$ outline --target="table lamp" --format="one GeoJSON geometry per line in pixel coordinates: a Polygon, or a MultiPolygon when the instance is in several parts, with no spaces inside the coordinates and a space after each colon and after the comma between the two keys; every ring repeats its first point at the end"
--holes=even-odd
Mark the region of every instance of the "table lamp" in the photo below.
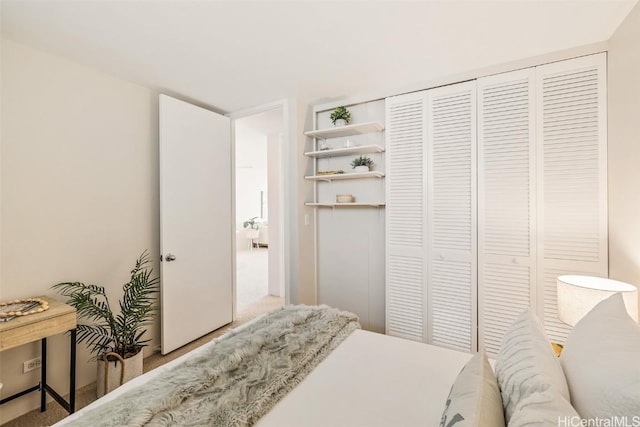
{"type": "Polygon", "coordinates": [[[590,276],[572,275],[563,275],[557,277],[557,296],[558,316],[560,320],[569,325],[573,326],[596,305],[601,301],[616,293],[621,293],[628,313],[637,323],[638,319],[638,291],[636,287],[630,284],[606,278],[590,276]]]}

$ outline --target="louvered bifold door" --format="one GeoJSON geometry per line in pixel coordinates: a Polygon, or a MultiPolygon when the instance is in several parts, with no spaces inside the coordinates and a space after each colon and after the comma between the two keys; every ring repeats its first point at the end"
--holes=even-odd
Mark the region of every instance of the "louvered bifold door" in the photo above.
{"type": "Polygon", "coordinates": [[[425,92],[386,98],[386,285],[386,333],[392,335],[419,341],[426,340],[425,325],[426,297],[425,282],[425,235],[426,225],[424,171],[426,130],[425,125],[425,92]]]}
{"type": "Polygon", "coordinates": [[[477,343],[476,323],[477,311],[477,294],[476,175],[476,104],[475,81],[429,90],[427,100],[427,181],[428,185],[427,230],[428,343],[466,351],[475,351],[477,343]]]}
{"type": "Polygon", "coordinates": [[[522,70],[478,79],[478,318],[479,346],[484,348],[490,356],[496,356],[506,330],[526,308],[534,306],[535,296],[535,205],[536,199],[535,182],[535,68],[522,70]]]}
{"type": "Polygon", "coordinates": [[[606,149],[606,54],[589,56],[536,67],[538,162],[538,299],[538,313],[542,316],[547,333],[553,341],[564,342],[569,328],[557,318],[556,277],[562,274],[580,274],[608,276],[607,236],[606,149]]]}

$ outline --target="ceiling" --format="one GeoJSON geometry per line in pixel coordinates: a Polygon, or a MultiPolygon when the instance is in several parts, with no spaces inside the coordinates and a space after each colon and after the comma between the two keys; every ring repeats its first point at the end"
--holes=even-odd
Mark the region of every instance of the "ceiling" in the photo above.
{"type": "Polygon", "coordinates": [[[309,101],[337,98],[407,86],[475,69],[587,44],[608,40],[638,0],[520,1],[511,0],[491,1],[325,1],[301,0],[292,2],[260,1],[63,1],[1,0],[1,24],[3,37],[53,53],[132,82],[203,104],[221,112],[229,112],[293,96],[309,101]]]}
{"type": "Polygon", "coordinates": [[[255,114],[240,118],[235,120],[235,125],[264,135],[278,134],[283,132],[284,122],[283,112],[282,108],[275,108],[264,112],[255,114]]]}

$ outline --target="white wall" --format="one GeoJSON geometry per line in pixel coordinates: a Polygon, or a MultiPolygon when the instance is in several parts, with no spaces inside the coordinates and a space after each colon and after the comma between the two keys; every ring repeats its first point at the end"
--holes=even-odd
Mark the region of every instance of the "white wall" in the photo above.
{"type": "Polygon", "coordinates": [[[640,288],[640,191],[638,186],[640,179],[640,77],[640,4],[637,4],[609,41],[608,72],[609,133],[608,137],[609,234],[610,277],[631,283],[640,288]]]}
{"type": "Polygon", "coordinates": [[[257,132],[242,125],[243,120],[239,118],[236,122],[235,140],[236,178],[236,229],[242,229],[243,222],[253,217],[260,219],[260,191],[264,192],[265,211],[264,218],[268,216],[266,211],[267,197],[267,136],[257,132]]]}
{"type": "MultiPolygon", "coordinates": [[[[120,297],[122,284],[126,282],[136,257],[145,249],[149,249],[155,261],[159,258],[158,167],[157,128],[157,95],[147,89],[10,41],[2,39],[1,98],[1,219],[0,300],[39,295],[57,295],[49,288],[55,283],[74,280],[104,285],[113,303],[120,297]]],[[[22,362],[39,354],[39,344],[30,344],[0,353],[0,380],[4,385],[2,397],[38,383],[38,371],[22,375],[22,362]]],[[[68,336],[60,335],[50,340],[48,374],[54,387],[64,394],[68,391],[68,336]]],[[[38,406],[38,394],[33,393],[2,406],[0,424],[38,406]]],[[[79,388],[95,380],[95,363],[88,363],[88,354],[81,344],[78,355],[77,383],[79,388]]],[[[157,322],[150,326],[151,345],[159,344],[159,327],[157,322]]],[[[159,273],[158,261],[153,262],[154,272],[159,273]]]]}
{"type": "MultiPolygon", "coordinates": [[[[295,230],[296,234],[292,233],[291,252],[288,257],[291,263],[289,267],[290,298],[292,303],[307,304],[317,304],[316,269],[316,240],[314,231],[316,209],[304,205],[305,201],[311,201],[313,197],[313,185],[311,181],[304,180],[304,176],[311,175],[313,170],[313,163],[310,157],[304,156],[304,152],[313,150],[312,139],[304,136],[305,131],[313,129],[313,111],[307,96],[299,96],[297,100],[297,107],[294,118],[296,126],[292,131],[292,141],[295,145],[295,149],[291,150],[294,157],[292,161],[295,169],[295,184],[292,189],[295,194],[291,199],[294,203],[295,212],[289,219],[291,229],[295,230]]],[[[285,188],[289,188],[286,182],[285,188]]]]}
{"type": "Polygon", "coordinates": [[[283,214],[282,203],[282,191],[283,169],[281,165],[283,137],[282,133],[272,134],[267,135],[268,177],[268,205],[269,217],[276,220],[270,221],[268,227],[269,249],[268,270],[268,286],[270,295],[281,296],[285,295],[284,288],[284,261],[283,257],[280,220],[283,214]]]}

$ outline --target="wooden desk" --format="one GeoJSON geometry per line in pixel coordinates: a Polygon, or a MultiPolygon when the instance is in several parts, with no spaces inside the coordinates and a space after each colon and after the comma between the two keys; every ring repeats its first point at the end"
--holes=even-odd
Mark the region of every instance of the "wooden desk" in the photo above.
{"type": "Polygon", "coordinates": [[[6,322],[0,322],[0,351],[16,347],[39,340],[41,340],[41,380],[40,384],[0,400],[0,405],[33,391],[40,390],[41,396],[41,411],[46,411],[46,393],[48,393],[71,414],[75,411],[76,340],[76,309],[68,305],[45,296],[39,296],[49,303],[49,309],[43,312],[15,318],[6,322]],[[69,403],[46,383],[47,365],[47,337],[70,331],[70,380],[69,403]]]}

